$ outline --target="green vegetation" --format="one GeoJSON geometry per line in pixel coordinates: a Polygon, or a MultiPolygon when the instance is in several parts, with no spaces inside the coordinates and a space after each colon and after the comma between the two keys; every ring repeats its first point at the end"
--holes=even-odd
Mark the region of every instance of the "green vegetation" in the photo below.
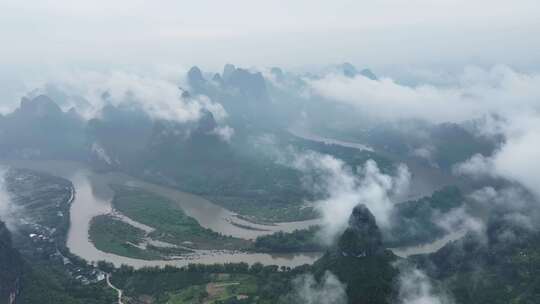
{"type": "Polygon", "coordinates": [[[300,252],[323,251],[326,249],[317,238],[316,235],[320,228],[316,226],[313,226],[308,229],[300,230],[296,230],[290,233],[278,232],[270,235],[258,237],[255,241],[254,247],[256,251],[267,252],[300,252]]]}
{"type": "Polygon", "coordinates": [[[37,303],[44,304],[91,304],[114,303],[116,297],[116,293],[106,285],[104,281],[97,283],[93,283],[86,285],[82,284],[78,281],[66,275],[65,269],[60,265],[52,265],[48,263],[32,263],[32,265],[26,267],[21,282],[21,292],[16,303],[27,304],[33,304],[37,303]]]}
{"type": "Polygon", "coordinates": [[[245,153],[249,145],[244,139],[244,135],[239,133],[232,144],[224,143],[212,136],[197,134],[187,139],[183,138],[167,139],[158,139],[159,143],[147,151],[142,159],[133,164],[126,165],[126,170],[149,181],[174,187],[184,191],[197,194],[211,199],[215,202],[235,212],[253,217],[261,221],[286,221],[312,218],[316,215],[312,213],[298,212],[302,208],[303,200],[308,194],[301,186],[301,175],[298,171],[283,165],[276,164],[273,159],[262,157],[260,153],[245,153]],[[275,214],[282,206],[294,206],[297,211],[275,214]],[[266,209],[266,212],[259,212],[258,208],[266,209]]]}
{"type": "Polygon", "coordinates": [[[202,303],[204,299],[208,296],[206,289],[206,285],[194,285],[196,286],[191,286],[184,289],[176,293],[169,294],[167,303],[174,304],[193,304],[202,303]]]}
{"type": "MultiPolygon", "coordinates": [[[[260,147],[251,143],[247,143],[236,149],[239,154],[248,159],[252,159],[254,154],[258,157],[252,160],[256,165],[257,171],[249,169],[252,175],[244,183],[250,186],[260,179],[268,182],[264,184],[257,184],[255,189],[230,196],[230,189],[219,191],[215,194],[204,192],[200,192],[211,201],[237,213],[255,222],[280,222],[306,220],[316,218],[320,215],[313,208],[305,206],[304,201],[317,198],[308,190],[304,188],[301,181],[302,173],[284,165],[277,164],[273,154],[265,150],[266,146],[260,147]]],[[[331,155],[344,161],[354,172],[368,160],[375,160],[383,172],[389,172],[393,169],[391,161],[373,152],[360,150],[352,148],[306,140],[293,136],[286,132],[276,132],[274,136],[276,146],[284,151],[291,148],[301,153],[306,152],[316,152],[331,155]]],[[[243,171],[245,166],[254,164],[243,163],[238,164],[243,171]]]]}
{"type": "Polygon", "coordinates": [[[215,304],[228,303],[250,303],[271,304],[280,303],[280,299],[292,289],[291,280],[295,277],[307,271],[307,267],[299,267],[293,270],[284,267],[280,269],[276,266],[264,266],[260,264],[255,264],[250,267],[244,263],[229,263],[209,265],[191,264],[187,267],[177,268],[172,267],[156,268],[144,268],[136,271],[129,267],[124,267],[114,270],[112,277],[112,284],[124,290],[126,299],[130,299],[137,303],[144,299],[152,299],[153,303],[159,304],[164,303],[211,303],[215,304]]]}
{"type": "Polygon", "coordinates": [[[384,230],[386,245],[390,247],[405,246],[414,245],[431,242],[445,235],[446,231],[440,226],[436,224],[435,217],[441,217],[452,210],[463,206],[464,198],[461,192],[457,187],[450,186],[434,192],[430,197],[425,197],[418,200],[400,203],[395,206],[392,217],[392,227],[388,230],[384,230]]]}
{"type": "Polygon", "coordinates": [[[180,268],[166,267],[162,269],[154,268],[144,268],[136,271],[129,267],[122,267],[114,271],[112,276],[113,284],[126,291],[126,297],[134,300],[153,299],[154,303],[227,303],[296,304],[294,279],[305,274],[313,274],[318,281],[327,271],[331,271],[346,285],[350,303],[386,304],[391,297],[398,272],[392,265],[398,259],[382,246],[381,237],[373,217],[365,207],[356,213],[349,232],[364,232],[356,234],[349,234],[339,242],[341,247],[331,247],[324,256],[312,266],[306,265],[291,269],[286,267],[266,266],[259,264],[234,263],[207,265],[193,264],[180,268]],[[362,251],[366,254],[357,254],[362,251]]]}
{"type": "Polygon", "coordinates": [[[382,304],[388,303],[394,289],[394,281],[399,273],[393,265],[397,258],[390,250],[385,249],[382,240],[382,235],[376,223],[375,217],[371,213],[364,205],[359,205],[354,208],[349,220],[349,225],[337,242],[337,246],[328,251],[324,256],[314,263],[311,269],[316,279],[320,279],[329,271],[335,275],[345,285],[349,303],[359,303],[382,304]]]}
{"type": "Polygon", "coordinates": [[[256,278],[252,275],[243,275],[215,274],[211,276],[212,282],[202,285],[191,286],[176,293],[171,293],[167,303],[176,304],[183,304],[212,303],[216,304],[221,303],[240,303],[235,301],[243,300],[247,303],[252,303],[251,300],[255,297],[257,290],[256,278]]]}
{"type": "MultiPolygon", "coordinates": [[[[96,282],[94,269],[83,261],[69,253],[65,245],[69,223],[69,212],[71,192],[71,184],[67,180],[29,170],[11,169],[5,175],[5,185],[13,204],[17,206],[16,212],[24,212],[15,214],[13,218],[25,220],[15,223],[16,227],[13,236],[13,243],[19,257],[17,261],[3,257],[4,250],[0,243],[0,276],[6,270],[1,267],[3,262],[9,262],[11,267],[16,267],[18,272],[16,287],[19,291],[16,303],[29,304],[91,304],[112,303],[115,299],[115,293],[102,282],[96,282]],[[69,263],[63,264],[68,259],[69,263]]],[[[7,230],[0,229],[0,239],[9,234],[7,230]]]]}
{"type": "Polygon", "coordinates": [[[186,215],[180,207],[173,201],[153,193],[138,189],[124,186],[114,185],[115,196],[112,203],[115,208],[130,218],[136,221],[156,229],[149,235],[154,239],[159,240],[178,245],[184,245],[188,242],[189,246],[198,249],[240,249],[250,247],[250,242],[248,241],[222,235],[200,226],[196,220],[186,215]]]}
{"type": "Polygon", "coordinates": [[[24,217],[42,229],[46,227],[54,230],[53,236],[57,246],[64,252],[66,238],[69,227],[69,210],[71,201],[72,187],[71,183],[67,180],[57,177],[24,169],[10,169],[6,174],[6,190],[11,194],[11,200],[13,204],[24,210],[24,217]]]}
{"type": "Polygon", "coordinates": [[[489,220],[485,235],[479,235],[471,233],[461,240],[448,244],[438,252],[425,256],[417,256],[412,259],[433,278],[452,294],[457,303],[477,304],[484,303],[504,304],[509,303],[539,303],[540,297],[540,233],[521,226],[501,214],[489,220]]]}
{"type": "Polygon", "coordinates": [[[0,298],[0,302],[7,304],[10,294],[17,290],[17,282],[22,274],[23,262],[18,252],[13,248],[12,244],[11,235],[4,223],[0,221],[0,298]]]}
{"type": "Polygon", "coordinates": [[[127,267],[116,269],[112,277],[112,283],[117,287],[125,291],[126,296],[135,299],[147,297],[151,297],[158,303],[166,303],[171,295],[192,286],[204,285],[210,281],[210,274],[201,272],[184,271],[177,268],[170,267],[166,267],[162,269],[154,268],[147,268],[136,271],[127,267]]]}
{"type": "Polygon", "coordinates": [[[150,260],[167,259],[172,255],[176,255],[188,253],[192,251],[183,248],[175,247],[159,247],[146,242],[147,233],[146,232],[110,215],[102,215],[93,218],[90,225],[89,234],[91,240],[97,248],[102,251],[119,255],[133,258],[150,260]]]}
{"type": "Polygon", "coordinates": [[[280,199],[276,197],[268,197],[264,203],[261,203],[257,198],[251,197],[223,196],[215,196],[205,195],[205,198],[227,209],[242,215],[246,219],[253,222],[271,223],[282,222],[307,220],[316,218],[318,215],[314,209],[310,207],[303,207],[301,204],[284,202],[280,199]]]}
{"type": "MultiPolygon", "coordinates": [[[[304,201],[314,199],[313,194],[302,186],[302,172],[277,162],[274,155],[267,150],[268,146],[255,144],[258,137],[246,130],[239,130],[232,144],[224,144],[211,137],[198,134],[198,138],[182,139],[159,139],[157,144],[144,155],[143,159],[131,164],[124,164],[125,170],[144,179],[160,184],[174,187],[187,192],[198,194],[228,209],[245,216],[256,222],[280,222],[306,220],[315,218],[319,215],[311,208],[304,205],[304,201]]],[[[334,156],[341,159],[354,170],[371,158],[375,160],[384,172],[392,170],[392,162],[372,152],[300,139],[282,131],[272,133],[276,140],[277,148],[286,151],[290,146],[300,152],[313,151],[334,156]]],[[[159,127],[165,129],[165,125],[159,127]]]]}
{"type": "Polygon", "coordinates": [[[141,259],[159,259],[162,257],[159,254],[137,247],[144,239],[145,235],[144,231],[125,223],[118,219],[108,215],[101,215],[92,219],[89,231],[89,236],[96,248],[102,251],[112,253],[123,256],[141,259]]]}
{"type": "MultiPolygon", "coordinates": [[[[371,123],[362,127],[354,125],[346,128],[338,127],[329,127],[329,125],[321,125],[315,126],[318,134],[322,134],[329,137],[348,141],[365,143],[382,151],[392,154],[392,158],[398,158],[403,155],[410,155],[413,150],[420,147],[425,147],[427,142],[432,148],[431,161],[442,170],[450,170],[454,164],[465,161],[475,154],[490,155],[497,146],[495,141],[483,136],[479,136],[467,128],[467,124],[444,123],[435,125],[423,122],[412,122],[407,125],[401,124],[393,125],[371,123]],[[360,127],[365,132],[359,132],[360,127]]],[[[423,160],[428,165],[427,160],[423,160]]]]}
{"type": "Polygon", "coordinates": [[[329,271],[338,277],[340,281],[346,284],[346,291],[349,303],[364,303],[381,304],[390,303],[389,299],[394,291],[394,281],[397,277],[399,271],[391,265],[396,261],[396,257],[389,251],[384,251],[383,253],[371,256],[361,257],[347,256],[343,256],[338,253],[330,253],[324,256],[313,265],[312,270],[316,278],[319,279],[324,275],[326,271],[329,271]]]}
{"type": "Polygon", "coordinates": [[[461,206],[464,198],[461,192],[458,187],[452,186],[448,186],[436,191],[429,197],[425,197],[420,199],[416,201],[406,202],[404,205],[400,204],[401,212],[404,216],[411,218],[415,216],[422,217],[422,215],[415,213],[420,206],[426,206],[432,209],[437,210],[444,213],[461,206]]]}

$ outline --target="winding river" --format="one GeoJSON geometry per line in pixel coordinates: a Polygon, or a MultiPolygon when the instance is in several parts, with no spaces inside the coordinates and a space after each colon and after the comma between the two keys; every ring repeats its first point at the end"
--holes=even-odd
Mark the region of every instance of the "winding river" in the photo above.
{"type": "MultiPolygon", "coordinates": [[[[289,232],[299,229],[304,229],[321,222],[316,220],[282,223],[267,225],[251,223],[240,218],[235,213],[217,205],[202,197],[144,181],[118,172],[101,173],[93,171],[82,163],[66,161],[26,161],[2,161],[0,164],[44,172],[70,180],[76,192],[70,210],[70,227],[67,240],[67,246],[71,252],[91,262],[105,260],[118,266],[124,264],[138,268],[146,266],[184,266],[190,263],[199,263],[206,264],[236,262],[246,262],[250,264],[258,262],[263,264],[293,267],[304,264],[311,264],[320,257],[321,253],[272,254],[215,250],[196,250],[192,253],[176,257],[170,260],[145,260],[130,258],[100,251],[90,242],[88,233],[91,220],[98,215],[114,213],[111,204],[114,193],[110,186],[112,184],[121,184],[140,188],[168,198],[179,204],[186,214],[194,218],[204,227],[223,234],[245,239],[250,239],[280,231],[289,232]]],[[[430,195],[433,191],[450,182],[450,177],[443,175],[435,169],[406,162],[413,174],[412,186],[413,190],[409,199],[426,195],[430,195]]],[[[456,232],[430,244],[403,248],[393,248],[392,250],[397,256],[406,257],[410,255],[434,252],[450,241],[460,238],[465,232],[456,232]]],[[[364,145],[334,140],[294,131],[296,136],[309,140],[335,144],[362,150],[372,150],[364,145]]],[[[146,230],[151,228],[124,217],[125,221],[146,230]]]]}
{"type": "MultiPolygon", "coordinates": [[[[171,199],[179,204],[186,214],[194,218],[204,227],[223,234],[246,239],[250,239],[280,231],[290,232],[296,229],[304,229],[316,224],[319,220],[283,223],[268,225],[255,224],[241,219],[235,213],[221,207],[201,197],[169,188],[139,180],[125,174],[116,172],[100,173],[93,171],[81,163],[66,161],[26,161],[5,161],[0,163],[7,166],[30,169],[62,177],[71,181],[76,192],[70,210],[70,227],[67,240],[67,246],[71,252],[91,262],[102,260],[110,262],[118,266],[124,264],[138,268],[146,266],[162,266],[167,265],[184,266],[190,263],[199,263],[206,264],[236,262],[246,262],[250,264],[258,262],[267,265],[276,265],[293,267],[304,264],[310,264],[320,257],[321,253],[272,254],[217,250],[196,250],[191,254],[182,255],[170,260],[143,260],[126,257],[104,252],[97,249],[89,239],[88,233],[91,220],[97,215],[114,213],[111,204],[114,193],[109,184],[122,184],[147,190],[171,199]],[[242,227],[251,227],[247,229],[242,227]]],[[[141,224],[129,219],[124,219],[131,224],[146,230],[141,224]]]]}

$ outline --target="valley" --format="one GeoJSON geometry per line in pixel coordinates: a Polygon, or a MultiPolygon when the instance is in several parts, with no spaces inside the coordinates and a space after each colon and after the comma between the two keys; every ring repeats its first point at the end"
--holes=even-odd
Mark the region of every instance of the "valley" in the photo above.
{"type": "MultiPolygon", "coordinates": [[[[70,220],[78,225],[71,225],[67,237],[67,246],[71,252],[87,260],[96,262],[103,260],[117,265],[126,264],[139,268],[144,266],[175,265],[180,266],[195,262],[206,264],[243,261],[253,263],[274,264],[292,267],[314,261],[320,254],[313,253],[278,254],[274,255],[262,253],[247,253],[243,250],[246,240],[252,239],[259,235],[270,234],[280,230],[288,232],[310,226],[316,222],[311,221],[305,222],[281,223],[268,226],[263,226],[238,219],[231,212],[221,208],[201,198],[159,186],[137,181],[124,175],[118,174],[93,175],[90,171],[79,164],[66,162],[13,162],[9,164],[15,167],[31,169],[52,174],[57,174],[72,181],[75,187],[75,195],[70,210],[70,220]],[[180,212],[184,212],[192,216],[191,221],[198,220],[190,225],[198,228],[200,233],[205,233],[213,238],[219,237],[216,232],[234,237],[244,245],[226,248],[221,247],[223,243],[218,243],[216,248],[208,249],[207,245],[201,249],[193,248],[188,249],[175,259],[162,260],[158,259],[136,259],[98,250],[90,240],[89,232],[91,228],[92,219],[97,216],[105,214],[113,214],[113,207],[111,203],[115,193],[108,183],[133,185],[144,185],[143,189],[150,191],[158,189],[164,189],[160,194],[171,199],[183,198],[175,201],[183,207],[180,212]],[[247,226],[265,227],[264,230],[245,229],[231,223],[227,218],[235,218],[235,222],[243,223],[247,226]],[[185,200],[185,198],[195,198],[194,202],[185,200]],[[196,249],[191,253],[185,254],[191,249],[196,249]],[[201,206],[199,202],[206,203],[201,206]]],[[[136,217],[127,223],[123,220],[118,223],[140,235],[142,230],[129,224],[135,222],[136,217]]],[[[168,251],[161,247],[160,251],[168,251]]],[[[142,226],[147,218],[144,217],[142,226]]],[[[192,236],[190,232],[188,239],[192,236]]],[[[164,202],[169,203],[169,199],[164,202]]]]}
{"type": "Polygon", "coordinates": [[[146,103],[151,88],[137,85],[120,95],[100,87],[87,106],[95,106],[92,116],[81,108],[83,96],[73,108],[67,108],[74,96],[61,94],[65,88],[44,87],[24,97],[17,109],[0,117],[0,279],[0,297],[16,304],[198,304],[323,304],[454,303],[444,293],[449,290],[459,303],[535,303],[538,242],[535,188],[524,182],[494,174],[495,154],[504,152],[504,137],[481,134],[482,119],[453,123],[408,119],[404,121],[380,120],[350,105],[335,106],[327,95],[310,95],[316,83],[329,77],[380,85],[389,83],[367,69],[357,70],[351,63],[342,63],[319,75],[289,73],[277,68],[261,71],[226,65],[221,73],[208,73],[195,66],[188,70],[185,88],[171,83],[159,87],[168,97],[146,103]],[[178,109],[189,104],[191,111],[183,112],[178,109]]]}
{"type": "MultiPolygon", "coordinates": [[[[119,173],[112,172],[98,173],[83,165],[75,162],[47,161],[10,161],[3,164],[19,168],[26,168],[67,178],[75,186],[73,203],[70,209],[70,221],[78,225],[71,225],[67,237],[67,246],[71,252],[89,261],[106,261],[118,265],[125,264],[138,268],[146,266],[162,266],[167,265],[184,266],[194,262],[206,264],[236,262],[260,263],[291,267],[314,262],[321,254],[317,252],[300,252],[259,253],[252,242],[255,238],[277,232],[289,233],[319,225],[318,220],[284,223],[271,223],[265,224],[246,221],[243,217],[220,207],[203,198],[147,182],[119,173]]],[[[435,240],[436,245],[425,253],[433,252],[455,237],[446,237],[440,240],[435,240]]],[[[404,252],[417,252],[405,247],[394,250],[400,256],[404,252]]]]}

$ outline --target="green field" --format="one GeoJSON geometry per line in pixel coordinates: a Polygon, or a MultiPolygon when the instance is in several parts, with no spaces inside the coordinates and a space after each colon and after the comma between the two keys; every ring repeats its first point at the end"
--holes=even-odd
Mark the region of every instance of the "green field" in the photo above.
{"type": "Polygon", "coordinates": [[[271,223],[297,221],[310,220],[318,217],[319,216],[313,208],[309,207],[305,207],[299,203],[284,203],[278,198],[269,198],[264,202],[259,201],[257,198],[228,196],[205,196],[208,200],[225,208],[241,215],[245,219],[255,223],[271,223]]]}
{"type": "Polygon", "coordinates": [[[191,248],[202,249],[229,249],[234,250],[250,248],[251,242],[244,240],[222,235],[211,230],[201,227],[197,221],[191,217],[187,216],[184,212],[175,202],[156,194],[135,188],[116,185],[112,185],[115,195],[112,203],[115,209],[132,219],[138,222],[154,228],[156,230],[149,235],[153,239],[163,241],[174,244],[187,246],[191,248]]]}
{"type": "Polygon", "coordinates": [[[214,276],[213,281],[207,284],[191,286],[174,293],[169,293],[167,303],[170,304],[190,304],[207,303],[211,304],[226,303],[251,303],[250,299],[256,298],[257,288],[256,278],[254,276],[246,275],[232,275],[225,274],[214,276]],[[239,300],[243,300],[246,302],[236,302],[239,300]]]}
{"type": "Polygon", "coordinates": [[[120,220],[108,215],[103,215],[93,218],[89,231],[89,235],[96,248],[102,251],[128,257],[143,259],[158,259],[162,257],[158,254],[149,251],[138,248],[136,245],[142,242],[145,236],[145,232],[142,230],[125,223],[120,220]]]}
{"type": "Polygon", "coordinates": [[[124,273],[118,272],[113,275],[113,283],[122,288],[124,288],[126,299],[131,299],[135,301],[141,301],[144,299],[152,299],[153,303],[182,304],[193,304],[206,303],[210,304],[227,303],[232,300],[241,299],[250,303],[257,297],[259,285],[257,274],[243,273],[214,273],[203,271],[190,271],[168,268],[170,269],[155,269],[149,268],[149,269],[132,273],[124,273]]]}

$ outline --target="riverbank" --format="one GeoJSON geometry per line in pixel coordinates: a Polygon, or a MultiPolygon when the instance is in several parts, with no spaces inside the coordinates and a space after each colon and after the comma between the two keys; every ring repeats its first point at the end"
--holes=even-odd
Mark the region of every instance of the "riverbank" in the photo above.
{"type": "Polygon", "coordinates": [[[288,232],[305,229],[320,224],[320,220],[284,223],[277,223],[269,225],[252,223],[234,213],[214,204],[204,198],[159,185],[148,183],[118,172],[97,173],[80,163],[65,161],[13,161],[7,163],[11,166],[32,169],[65,178],[73,184],[75,197],[70,208],[70,222],[67,245],[70,252],[90,262],[96,262],[102,260],[112,263],[117,266],[124,264],[137,268],[149,266],[185,266],[191,263],[213,264],[218,263],[232,263],[245,262],[249,264],[260,263],[266,265],[274,265],[292,267],[312,263],[323,254],[317,252],[307,253],[297,253],[275,254],[245,252],[237,250],[195,250],[191,253],[176,255],[169,259],[147,260],[123,256],[98,250],[89,239],[90,223],[96,216],[115,213],[111,203],[115,193],[110,185],[115,184],[138,188],[148,192],[155,193],[172,201],[188,216],[194,218],[203,228],[226,235],[244,239],[254,239],[259,236],[272,234],[279,231],[288,232]]]}
{"type": "Polygon", "coordinates": [[[114,196],[114,192],[109,185],[118,184],[140,188],[150,192],[157,193],[175,202],[189,216],[194,218],[202,227],[228,235],[246,239],[253,239],[260,235],[265,235],[280,231],[292,231],[313,225],[314,221],[283,223],[266,226],[247,222],[237,218],[236,214],[220,207],[203,198],[165,187],[141,181],[118,172],[96,173],[80,163],[65,161],[3,161],[2,163],[13,167],[29,169],[47,173],[67,179],[73,184],[76,194],[70,209],[70,224],[67,240],[67,246],[70,252],[90,262],[105,261],[110,262],[117,266],[124,264],[137,268],[158,266],[162,267],[167,265],[181,267],[193,263],[211,264],[220,263],[234,263],[245,262],[249,264],[260,263],[266,265],[274,265],[292,267],[312,263],[320,257],[320,253],[273,254],[244,252],[233,250],[198,250],[193,253],[179,256],[166,260],[141,260],[104,252],[97,249],[89,239],[89,230],[91,221],[95,216],[114,213],[111,203],[114,196]],[[229,218],[234,218],[236,223],[257,227],[261,230],[245,229],[231,223],[229,218]]]}

